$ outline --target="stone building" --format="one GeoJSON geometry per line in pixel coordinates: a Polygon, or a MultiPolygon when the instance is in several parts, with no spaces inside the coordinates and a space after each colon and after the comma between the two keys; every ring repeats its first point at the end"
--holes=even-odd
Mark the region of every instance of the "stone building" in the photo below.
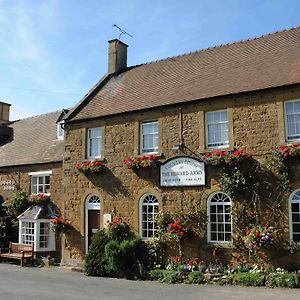
{"type": "MultiPolygon", "coordinates": [[[[135,172],[124,164],[124,158],[156,154],[161,164],[172,158],[185,157],[200,158],[208,152],[242,150],[261,162],[275,148],[284,143],[298,143],[300,138],[300,28],[298,27],[256,38],[210,48],[174,57],[135,66],[127,66],[127,45],[118,40],[109,40],[108,55],[108,72],[66,117],[66,140],[63,167],[64,172],[63,187],[64,214],[72,223],[76,231],[63,242],[63,257],[81,258],[87,250],[91,236],[96,228],[102,228],[109,219],[117,214],[123,217],[142,238],[147,239],[155,233],[155,216],[159,210],[170,211],[181,211],[197,200],[207,209],[208,219],[205,244],[191,246],[194,256],[216,247],[230,247],[235,230],[233,219],[240,216],[230,216],[236,201],[220,189],[219,176],[213,167],[205,166],[205,184],[194,185],[173,183],[169,186],[161,185],[159,168],[135,172]],[[100,174],[84,175],[75,168],[76,164],[96,159],[106,162],[107,170],[100,174]],[[215,207],[223,212],[214,212],[215,207]]],[[[285,225],[281,230],[286,241],[299,242],[298,218],[300,213],[299,204],[300,187],[296,165],[291,182],[290,194],[285,197],[281,208],[285,225]]],[[[187,166],[183,164],[181,170],[186,171],[187,166]]]]}
{"type": "MultiPolygon", "coordinates": [[[[0,160],[0,194],[3,200],[7,201],[15,194],[17,190],[23,190],[29,195],[43,194],[50,197],[54,205],[61,209],[63,207],[62,198],[62,186],[63,172],[62,168],[64,145],[64,132],[61,127],[62,119],[67,111],[59,111],[10,122],[9,119],[9,109],[10,105],[5,103],[0,103],[0,117],[2,105],[3,116],[0,120],[0,160]]],[[[35,242],[35,250],[45,252],[50,251],[61,250],[56,248],[53,236],[54,234],[48,226],[49,220],[40,219],[33,217],[31,218],[22,218],[23,222],[20,221],[19,237],[10,237],[13,239],[19,239],[20,242],[35,242]]],[[[36,214],[41,215],[40,210],[36,214]]]]}

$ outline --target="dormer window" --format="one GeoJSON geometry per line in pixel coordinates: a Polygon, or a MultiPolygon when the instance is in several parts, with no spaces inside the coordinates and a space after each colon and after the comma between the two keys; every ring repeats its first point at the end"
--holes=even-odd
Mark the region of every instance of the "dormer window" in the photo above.
{"type": "Polygon", "coordinates": [[[64,124],[64,120],[57,123],[57,139],[59,140],[63,140],[64,138],[64,127],[63,129],[64,124]]]}

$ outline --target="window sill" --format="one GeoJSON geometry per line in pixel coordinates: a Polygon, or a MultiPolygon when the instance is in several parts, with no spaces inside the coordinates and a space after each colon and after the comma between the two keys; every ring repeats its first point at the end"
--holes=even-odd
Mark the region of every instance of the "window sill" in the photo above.
{"type": "Polygon", "coordinates": [[[90,157],[92,158],[87,158],[82,161],[82,162],[95,161],[93,160],[104,162],[107,160],[103,157],[90,157]]]}
{"type": "Polygon", "coordinates": [[[162,159],[164,158],[164,154],[159,152],[155,152],[157,153],[147,153],[139,154],[135,157],[141,157],[151,155],[155,156],[157,159],[162,159]]]}
{"type": "Polygon", "coordinates": [[[229,242],[208,242],[208,245],[211,246],[219,248],[225,248],[230,249],[234,247],[233,242],[231,241],[229,242]]]}
{"type": "Polygon", "coordinates": [[[286,140],[285,143],[285,144],[296,145],[300,143],[300,139],[296,140],[292,140],[290,141],[286,140]]]}

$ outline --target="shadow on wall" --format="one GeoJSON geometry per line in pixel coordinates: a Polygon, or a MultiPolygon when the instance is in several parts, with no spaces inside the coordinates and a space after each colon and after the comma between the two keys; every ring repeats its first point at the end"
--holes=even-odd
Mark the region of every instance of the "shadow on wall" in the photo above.
{"type": "Polygon", "coordinates": [[[120,179],[116,177],[110,169],[106,168],[104,172],[100,174],[98,173],[93,173],[85,174],[89,181],[91,181],[94,186],[102,189],[106,191],[109,195],[114,196],[118,195],[116,194],[121,194],[127,197],[129,196],[129,192],[127,188],[125,187],[120,179]]]}

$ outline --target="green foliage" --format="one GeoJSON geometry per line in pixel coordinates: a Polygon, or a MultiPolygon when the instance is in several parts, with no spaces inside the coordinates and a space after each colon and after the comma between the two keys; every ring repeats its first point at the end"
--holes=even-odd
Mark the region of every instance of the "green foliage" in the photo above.
{"type": "Polygon", "coordinates": [[[86,275],[91,276],[107,276],[108,274],[106,267],[107,263],[105,253],[105,247],[109,240],[104,230],[101,230],[94,234],[91,245],[87,254],[84,258],[84,271],[86,275]]]}
{"type": "Polygon", "coordinates": [[[7,216],[11,218],[12,223],[17,226],[18,224],[18,222],[17,217],[27,209],[30,205],[30,201],[25,191],[21,190],[19,192],[18,190],[12,199],[6,206],[5,208],[7,216]]]}
{"type": "Polygon", "coordinates": [[[131,238],[132,236],[129,225],[127,223],[123,222],[121,218],[120,217],[116,217],[113,221],[108,224],[107,233],[107,235],[110,239],[118,241],[122,241],[124,239],[131,238]]]}
{"type": "Polygon", "coordinates": [[[199,272],[190,272],[188,276],[188,283],[195,284],[200,284],[205,282],[205,279],[203,273],[199,272]]]}
{"type": "Polygon", "coordinates": [[[182,277],[180,272],[176,271],[168,270],[164,270],[163,273],[163,277],[160,281],[163,283],[171,284],[178,283],[182,282],[183,281],[183,277],[182,277]]]}
{"type": "Polygon", "coordinates": [[[220,186],[223,191],[229,195],[232,196],[236,195],[244,189],[246,185],[246,179],[243,173],[240,171],[238,167],[235,167],[226,172],[223,172],[220,179],[220,186]]]}
{"type": "Polygon", "coordinates": [[[105,258],[107,262],[106,269],[109,274],[115,277],[122,277],[131,278],[135,277],[140,278],[144,277],[145,268],[148,265],[147,246],[140,238],[136,237],[132,239],[126,239],[120,242],[116,241],[109,241],[105,246],[105,258]]]}
{"type": "Polygon", "coordinates": [[[158,281],[162,280],[164,276],[164,271],[166,270],[158,269],[154,269],[149,271],[149,275],[151,280],[158,280],[158,281]]]}
{"type": "Polygon", "coordinates": [[[151,257],[148,251],[147,244],[143,242],[140,238],[133,235],[128,229],[128,225],[119,219],[114,221],[112,225],[106,230],[98,231],[94,236],[88,253],[85,257],[85,274],[91,276],[100,276],[123,277],[135,279],[144,277],[146,269],[149,267],[151,257]]]}
{"type": "Polygon", "coordinates": [[[229,277],[233,284],[236,284],[248,286],[264,286],[265,284],[265,276],[259,273],[253,273],[248,272],[244,273],[239,273],[231,274],[229,277]]]}
{"type": "Polygon", "coordinates": [[[295,273],[280,273],[282,274],[276,273],[270,273],[266,278],[266,283],[265,281],[266,286],[271,287],[279,287],[298,288],[299,286],[299,275],[295,273]]]}

